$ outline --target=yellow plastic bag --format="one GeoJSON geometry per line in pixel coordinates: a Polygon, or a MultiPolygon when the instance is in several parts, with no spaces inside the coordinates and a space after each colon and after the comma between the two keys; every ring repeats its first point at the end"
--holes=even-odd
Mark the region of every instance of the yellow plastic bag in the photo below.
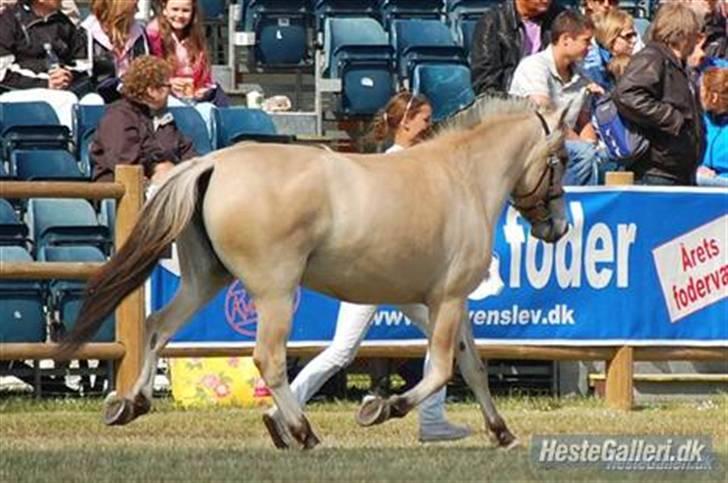
{"type": "Polygon", "coordinates": [[[175,401],[186,407],[213,405],[231,405],[247,407],[268,406],[273,404],[270,393],[253,362],[252,357],[220,357],[218,358],[176,358],[170,359],[170,367],[172,394],[175,401]]]}

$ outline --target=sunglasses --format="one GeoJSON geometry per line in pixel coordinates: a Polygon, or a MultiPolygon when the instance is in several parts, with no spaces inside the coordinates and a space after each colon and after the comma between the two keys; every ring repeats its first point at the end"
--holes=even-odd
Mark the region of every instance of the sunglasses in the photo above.
{"type": "Polygon", "coordinates": [[[630,41],[635,40],[637,37],[637,33],[633,31],[624,34],[620,34],[619,37],[625,40],[630,41]]]}

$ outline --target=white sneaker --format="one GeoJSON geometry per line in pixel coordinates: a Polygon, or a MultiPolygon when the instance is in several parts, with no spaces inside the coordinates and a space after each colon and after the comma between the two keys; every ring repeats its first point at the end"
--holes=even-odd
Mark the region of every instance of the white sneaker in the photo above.
{"type": "Polygon", "coordinates": [[[425,423],[420,425],[419,437],[419,441],[424,443],[427,442],[452,441],[462,439],[471,435],[472,431],[469,427],[456,425],[444,420],[432,423],[425,423]]]}

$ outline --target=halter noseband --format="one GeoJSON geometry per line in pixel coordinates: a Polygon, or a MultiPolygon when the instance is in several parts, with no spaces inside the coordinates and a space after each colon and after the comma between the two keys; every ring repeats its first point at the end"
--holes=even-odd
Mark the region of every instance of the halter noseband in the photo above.
{"type": "MultiPolygon", "coordinates": [[[[548,203],[563,196],[564,192],[560,184],[555,190],[555,182],[556,166],[561,165],[561,160],[555,154],[550,154],[547,160],[546,167],[542,173],[537,184],[529,193],[522,195],[513,193],[511,204],[523,214],[529,221],[542,222],[547,221],[551,218],[551,214],[548,208],[548,203]],[[546,191],[545,196],[533,203],[528,203],[529,199],[538,193],[547,177],[548,174],[548,185],[546,191]]],[[[535,113],[541,124],[547,138],[551,133],[547,123],[543,116],[537,110],[535,113]]]]}

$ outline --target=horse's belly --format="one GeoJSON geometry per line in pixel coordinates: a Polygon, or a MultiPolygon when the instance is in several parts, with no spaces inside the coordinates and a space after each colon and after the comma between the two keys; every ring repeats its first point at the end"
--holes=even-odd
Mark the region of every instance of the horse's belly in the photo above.
{"type": "Polygon", "coordinates": [[[343,263],[337,263],[332,259],[320,260],[312,259],[307,266],[302,279],[303,285],[317,291],[348,302],[373,304],[388,303],[423,303],[431,282],[417,267],[386,267],[348,261],[343,263]]]}

